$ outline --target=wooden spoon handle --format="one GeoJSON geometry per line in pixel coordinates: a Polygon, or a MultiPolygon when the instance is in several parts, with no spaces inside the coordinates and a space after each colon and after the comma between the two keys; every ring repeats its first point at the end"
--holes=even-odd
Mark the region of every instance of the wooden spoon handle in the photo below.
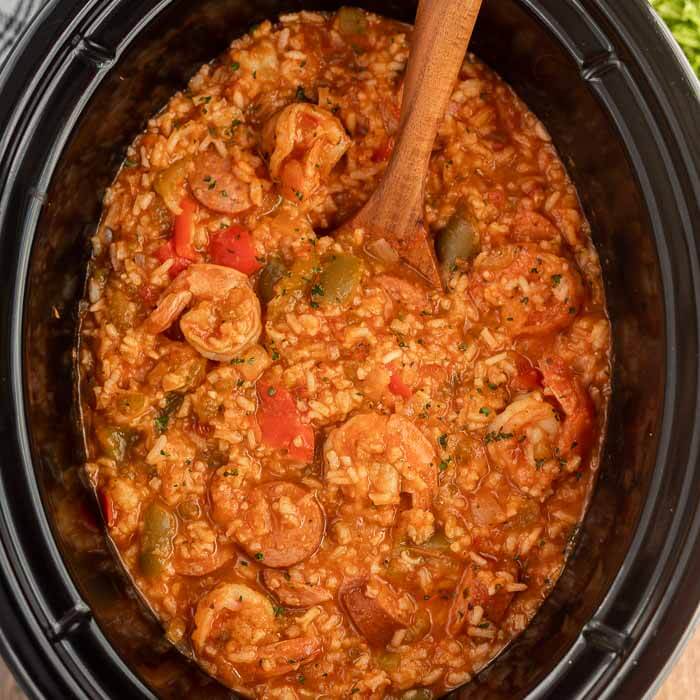
{"type": "Polygon", "coordinates": [[[425,176],[438,127],[444,115],[472,34],[482,0],[420,0],[405,81],[399,133],[392,157],[382,181],[371,199],[381,205],[366,208],[381,218],[370,222],[377,228],[399,231],[414,232],[417,223],[422,223],[425,176]]]}
{"type": "Polygon", "coordinates": [[[481,0],[423,0],[419,5],[413,42],[405,80],[399,134],[390,170],[400,170],[411,178],[412,184],[409,190],[404,189],[404,196],[409,192],[422,204],[423,182],[418,182],[412,174],[426,172],[438,127],[443,118],[470,41],[481,4],[481,0]]]}

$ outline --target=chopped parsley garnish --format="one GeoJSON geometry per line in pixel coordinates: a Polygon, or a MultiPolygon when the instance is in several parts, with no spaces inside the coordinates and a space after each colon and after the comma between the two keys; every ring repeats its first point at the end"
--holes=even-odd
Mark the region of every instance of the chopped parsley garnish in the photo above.
{"type": "Polygon", "coordinates": [[[444,450],[447,446],[447,442],[448,438],[447,434],[443,434],[439,436],[438,441],[438,442],[444,450]]]}
{"type": "Polygon", "coordinates": [[[280,353],[275,350],[271,352],[271,357],[273,361],[276,361],[280,359],[280,353]]]}
{"type": "Polygon", "coordinates": [[[231,70],[235,72],[236,71],[238,71],[240,67],[240,63],[236,61],[235,61],[231,63],[231,70]]]}
{"type": "Polygon", "coordinates": [[[138,164],[137,162],[131,159],[127,158],[124,162],[124,166],[127,168],[133,168],[137,166],[138,164]]]}
{"type": "Polygon", "coordinates": [[[261,561],[264,559],[264,554],[261,552],[259,552],[255,554],[255,556],[256,560],[261,561]]]}
{"type": "Polygon", "coordinates": [[[285,615],[286,611],[284,607],[275,605],[273,607],[275,617],[281,617],[285,615]]]}
{"type": "Polygon", "coordinates": [[[276,395],[277,391],[275,387],[270,386],[267,390],[267,392],[268,396],[272,397],[276,395]]]}
{"type": "Polygon", "coordinates": [[[489,416],[490,412],[490,409],[487,407],[481,407],[479,411],[479,413],[485,416],[489,416]]]}
{"type": "Polygon", "coordinates": [[[556,274],[551,276],[552,283],[553,287],[557,287],[560,283],[562,278],[561,274],[556,274]]]}
{"type": "Polygon", "coordinates": [[[163,409],[154,420],[157,434],[162,434],[167,430],[171,416],[178,411],[182,404],[184,399],[184,395],[176,392],[170,392],[166,395],[165,402],[165,406],[163,409]]]}
{"type": "Polygon", "coordinates": [[[514,435],[513,433],[506,433],[499,430],[498,432],[491,431],[485,435],[484,440],[485,444],[489,444],[493,442],[500,442],[500,441],[512,439],[514,435]]]}

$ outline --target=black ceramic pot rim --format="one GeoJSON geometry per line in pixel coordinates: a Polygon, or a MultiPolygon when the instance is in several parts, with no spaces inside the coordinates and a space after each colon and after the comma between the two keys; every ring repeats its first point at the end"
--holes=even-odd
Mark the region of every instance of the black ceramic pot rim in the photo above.
{"type": "MultiPolygon", "coordinates": [[[[700,278],[694,222],[700,221],[700,88],[679,48],[644,0],[598,0],[590,14],[617,38],[620,46],[592,59],[582,60],[555,20],[558,0],[521,0],[521,4],[570,50],[590,88],[616,126],[646,200],[659,257],[663,288],[667,345],[666,391],[654,477],[632,546],[605,600],[573,646],[531,694],[531,698],[556,697],[559,684],[576,662],[583,647],[592,643],[606,652],[598,667],[590,670],[580,697],[642,697],[661,681],[695,625],[700,594],[700,509],[690,496],[700,490],[698,411],[698,345],[700,278]],[[633,560],[638,557],[661,509],[673,511],[672,523],[665,534],[666,547],[648,581],[633,580],[633,560]],[[640,109],[636,121],[620,114],[607,92],[606,76],[615,71],[640,109]],[[682,471],[687,488],[676,503],[661,503],[656,495],[670,469],[682,471]],[[633,608],[623,625],[609,625],[606,616],[614,600],[627,595],[633,608]],[[648,177],[645,162],[662,163],[668,184],[661,197],[648,177]],[[669,248],[687,264],[671,266],[669,248]],[[680,416],[694,416],[681,426],[680,416]]],[[[29,28],[0,75],[2,137],[0,141],[0,330],[0,434],[3,444],[0,460],[0,649],[26,692],[33,697],[100,697],[98,683],[71,648],[70,637],[76,621],[88,615],[55,545],[33,474],[25,412],[23,328],[28,267],[34,232],[54,168],[81,111],[115,59],[113,52],[90,40],[91,31],[118,3],[114,0],[52,0],[29,28]],[[52,81],[75,61],[83,61],[93,74],[82,100],[68,106],[55,129],[40,176],[30,183],[18,177],[52,81]],[[46,606],[35,583],[37,557],[42,559],[41,571],[65,590],[66,606],[58,617],[46,606]],[[12,514],[16,508],[31,509],[43,536],[30,549],[17,532],[12,514]],[[25,481],[26,501],[9,503],[6,486],[10,479],[25,481]]],[[[126,696],[151,694],[113,653],[113,663],[123,671],[126,696]]],[[[116,57],[170,0],[156,1],[116,51],[116,57]]],[[[93,621],[95,639],[109,646],[93,621]]]]}

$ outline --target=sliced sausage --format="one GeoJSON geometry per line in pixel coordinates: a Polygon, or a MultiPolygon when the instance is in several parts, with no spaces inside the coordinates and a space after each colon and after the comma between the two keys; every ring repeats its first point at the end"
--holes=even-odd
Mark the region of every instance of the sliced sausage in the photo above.
{"type": "Polygon", "coordinates": [[[325,529],[325,516],[313,493],[294,483],[282,481],[269,482],[259,485],[246,485],[241,488],[229,487],[225,468],[222,474],[217,474],[211,485],[214,520],[226,528],[226,533],[237,541],[249,555],[264,565],[275,568],[283,568],[291,566],[310,557],[319,548],[325,529]]]}
{"type": "Polygon", "coordinates": [[[356,628],[372,645],[385,646],[389,643],[397,630],[409,627],[413,620],[413,610],[406,596],[399,596],[385,581],[373,576],[370,580],[359,579],[346,584],[340,592],[340,600],[356,628]]]}
{"type": "Polygon", "coordinates": [[[193,172],[189,176],[189,184],[193,194],[198,201],[206,207],[216,212],[226,214],[235,214],[249,209],[252,204],[249,192],[249,185],[236,177],[232,172],[231,161],[210,150],[200,155],[194,162],[193,172]]]}

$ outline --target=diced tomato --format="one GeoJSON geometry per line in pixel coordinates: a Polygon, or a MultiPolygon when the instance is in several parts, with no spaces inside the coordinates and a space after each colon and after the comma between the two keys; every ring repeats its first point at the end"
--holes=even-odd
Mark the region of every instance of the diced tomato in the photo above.
{"type": "Polygon", "coordinates": [[[371,157],[372,162],[378,163],[387,161],[391,155],[393,151],[395,143],[395,139],[392,137],[388,137],[373,153],[371,157]]]}
{"type": "Polygon", "coordinates": [[[108,527],[113,527],[115,520],[115,516],[112,499],[103,489],[99,489],[98,495],[103,516],[108,527]]]}
{"type": "Polygon", "coordinates": [[[163,244],[156,250],[155,254],[159,262],[163,263],[170,259],[174,259],[174,262],[168,271],[171,278],[175,278],[179,274],[191,264],[191,260],[177,256],[173,240],[173,238],[163,244]]]}
{"type": "Polygon", "coordinates": [[[182,213],[176,216],[174,224],[174,249],[177,256],[192,261],[197,260],[197,255],[193,247],[194,229],[194,214],[196,210],[196,204],[190,197],[186,196],[181,201],[180,206],[182,213]]]}
{"type": "Polygon", "coordinates": [[[313,460],[314,450],[314,429],[309,425],[302,423],[300,415],[290,393],[281,387],[276,387],[262,381],[258,386],[260,403],[257,415],[257,421],[261,431],[263,441],[269,446],[274,448],[287,449],[289,454],[293,459],[308,463],[313,460]]]}
{"type": "Polygon", "coordinates": [[[394,372],[391,376],[389,387],[390,391],[395,395],[400,396],[406,399],[410,399],[413,394],[412,390],[404,382],[400,375],[394,372]]]}
{"type": "Polygon", "coordinates": [[[262,266],[257,259],[252,237],[248,230],[238,225],[234,225],[229,228],[215,234],[211,240],[210,253],[212,261],[216,264],[233,268],[249,276],[259,270],[262,266]]]}

